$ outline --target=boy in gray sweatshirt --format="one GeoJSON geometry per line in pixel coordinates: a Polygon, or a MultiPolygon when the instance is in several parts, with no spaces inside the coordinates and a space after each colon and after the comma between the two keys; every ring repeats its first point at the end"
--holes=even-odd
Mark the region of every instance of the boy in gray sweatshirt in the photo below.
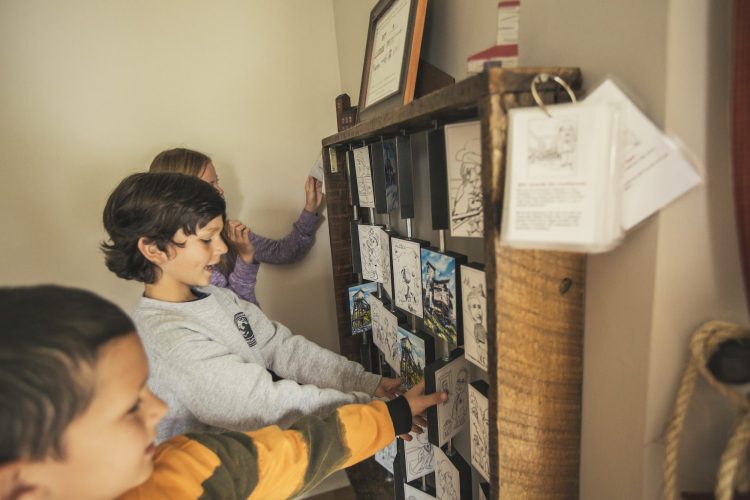
{"type": "Polygon", "coordinates": [[[370,401],[372,395],[384,397],[400,392],[400,381],[365,372],[362,366],[292,333],[281,324],[268,319],[258,307],[237,297],[232,291],[209,285],[212,272],[228,249],[222,234],[225,219],[225,201],[210,185],[197,178],[175,173],[131,174],[109,196],[102,218],[110,240],[102,244],[107,267],[119,277],[144,282],[144,294],[133,316],[150,363],[149,385],[154,393],[168,404],[169,412],[158,427],[158,441],[180,433],[224,429],[246,431],[272,424],[287,426],[304,414],[325,414],[341,404],[370,401]],[[275,382],[269,369],[283,379],[275,382]]]}

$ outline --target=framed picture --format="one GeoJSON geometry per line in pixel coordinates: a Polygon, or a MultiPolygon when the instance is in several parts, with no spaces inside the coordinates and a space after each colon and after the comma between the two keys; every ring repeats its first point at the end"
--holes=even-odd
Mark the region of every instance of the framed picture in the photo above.
{"type": "Polygon", "coordinates": [[[446,455],[441,448],[434,447],[435,463],[435,477],[437,498],[444,500],[451,500],[472,499],[472,484],[471,467],[461,456],[458,451],[454,451],[452,456],[446,455]]]}
{"type": "Polygon", "coordinates": [[[371,11],[367,39],[360,90],[358,122],[371,117],[380,112],[412,102],[414,96],[427,4],[427,0],[380,0],[371,11]]]}
{"type": "Polygon", "coordinates": [[[413,432],[409,433],[412,438],[409,442],[398,438],[397,443],[398,455],[401,459],[399,462],[404,465],[404,477],[407,483],[422,477],[435,471],[434,448],[428,438],[428,431],[426,430],[421,434],[417,434],[413,432]]]}
{"type": "Polygon", "coordinates": [[[352,154],[354,162],[354,171],[356,178],[358,197],[360,207],[375,208],[373,189],[372,174],[369,151],[369,147],[364,146],[353,150],[352,154]]]}
{"type": "Polygon", "coordinates": [[[358,225],[359,233],[359,239],[361,266],[362,277],[367,280],[378,282],[382,281],[381,269],[383,260],[380,253],[380,248],[381,244],[380,239],[381,226],[362,224],[358,225]]]}
{"type": "Polygon", "coordinates": [[[479,121],[474,121],[448,125],[444,126],[445,142],[445,149],[450,219],[450,232],[452,237],[473,237],[480,238],[484,237],[484,219],[481,174],[481,134],[479,121]]]}
{"type": "Polygon", "coordinates": [[[399,327],[398,332],[400,347],[400,362],[399,373],[402,385],[408,389],[415,385],[424,378],[424,367],[434,361],[434,340],[431,336],[421,332],[412,332],[404,328],[399,327]]]}
{"type": "Polygon", "coordinates": [[[372,174],[375,200],[375,208],[377,213],[382,214],[389,213],[398,206],[398,193],[397,170],[396,143],[395,139],[391,139],[371,144],[370,147],[372,174]]]}
{"type": "Polygon", "coordinates": [[[381,266],[381,274],[383,289],[386,295],[391,302],[393,298],[392,259],[391,250],[391,237],[397,234],[395,233],[381,228],[380,237],[380,253],[382,261],[381,266]]]}
{"type": "Polygon", "coordinates": [[[421,270],[421,246],[426,246],[426,242],[418,240],[405,239],[393,237],[391,241],[392,261],[392,272],[394,292],[394,302],[395,306],[409,313],[423,318],[421,270]]]}
{"type": "Polygon", "coordinates": [[[462,313],[461,300],[457,286],[460,281],[460,265],[467,261],[465,256],[450,252],[442,253],[430,248],[421,248],[422,295],[424,324],[428,331],[437,337],[449,342],[454,347],[461,343],[462,332],[459,328],[462,313]]]}
{"type": "Polygon", "coordinates": [[[370,304],[368,298],[371,294],[375,294],[377,290],[377,283],[370,282],[353,285],[348,288],[349,307],[351,330],[353,335],[361,334],[371,330],[372,320],[370,304]]]}
{"type": "Polygon", "coordinates": [[[446,361],[441,359],[425,367],[425,392],[429,394],[436,391],[447,391],[449,396],[447,400],[427,410],[429,435],[431,443],[441,447],[465,427],[468,421],[468,388],[469,366],[462,349],[456,349],[451,352],[450,359],[446,361]]]}
{"type": "Polygon", "coordinates": [[[460,266],[460,275],[462,308],[463,338],[466,359],[486,371],[488,370],[487,361],[488,357],[487,344],[488,340],[487,329],[487,306],[485,273],[482,264],[473,263],[460,266]]]}
{"type": "Polygon", "coordinates": [[[470,383],[469,390],[470,436],[471,452],[471,461],[472,465],[482,476],[487,481],[489,481],[489,432],[488,409],[488,391],[489,387],[487,383],[481,380],[470,383]]]}
{"type": "Polygon", "coordinates": [[[381,450],[376,453],[374,457],[376,462],[386,469],[389,473],[394,474],[394,461],[397,455],[397,442],[398,438],[396,438],[387,446],[381,450]]]}

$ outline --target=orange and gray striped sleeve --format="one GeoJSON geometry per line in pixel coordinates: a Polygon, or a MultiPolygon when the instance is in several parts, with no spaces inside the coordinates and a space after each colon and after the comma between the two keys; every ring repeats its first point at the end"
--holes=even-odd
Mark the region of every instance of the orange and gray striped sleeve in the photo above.
{"type": "Polygon", "coordinates": [[[354,464],[369,457],[390,443],[396,434],[407,433],[411,426],[411,413],[407,402],[402,396],[387,403],[376,401],[366,404],[353,404],[342,406],[326,418],[309,416],[301,419],[286,431],[274,425],[246,433],[237,432],[189,434],[171,439],[159,446],[154,457],[154,472],[146,482],[120,497],[126,500],[164,498],[197,499],[254,498],[282,499],[298,495],[312,488],[334,471],[354,464]]]}

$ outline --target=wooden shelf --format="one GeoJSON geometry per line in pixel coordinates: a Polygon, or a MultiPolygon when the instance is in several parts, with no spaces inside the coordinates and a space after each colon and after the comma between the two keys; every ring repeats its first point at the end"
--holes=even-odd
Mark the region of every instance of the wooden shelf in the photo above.
{"type": "MultiPolygon", "coordinates": [[[[503,499],[534,499],[577,498],[579,475],[585,255],[573,253],[511,249],[500,245],[500,228],[504,188],[507,109],[533,105],[530,89],[531,81],[540,71],[560,76],[575,90],[581,87],[581,72],[575,68],[499,68],[489,70],[423,97],[401,108],[389,111],[323,140],[323,146],[332,150],[340,168],[332,173],[329,154],[323,154],[326,180],[328,213],[339,337],[342,354],[354,360],[359,358],[359,339],[349,334],[347,287],[356,280],[351,265],[350,225],[352,210],[348,203],[345,148],[382,136],[390,137],[403,132],[411,133],[458,120],[478,118],[481,124],[482,142],[482,179],[484,210],[484,256],[487,281],[490,431],[490,464],[492,497],[503,499]]],[[[542,98],[547,104],[567,100],[567,95],[552,81],[538,86],[542,98]]]]}

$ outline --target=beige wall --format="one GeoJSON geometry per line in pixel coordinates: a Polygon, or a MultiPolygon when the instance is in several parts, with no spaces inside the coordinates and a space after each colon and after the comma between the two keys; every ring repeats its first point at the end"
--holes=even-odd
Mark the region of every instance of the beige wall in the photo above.
{"type": "MultiPolygon", "coordinates": [[[[658,499],[661,483],[663,452],[662,433],[686,357],[689,334],[704,320],[718,318],[748,324],[740,278],[732,204],[728,141],[729,3],[700,0],[638,0],[629,2],[593,0],[536,0],[523,3],[520,36],[522,65],[569,65],[582,67],[587,89],[611,73],[636,95],[646,113],[688,147],[706,176],[706,182],[629,233],[624,245],[610,253],[588,258],[581,478],[581,499],[658,499]]],[[[496,2],[431,0],[424,54],[431,63],[453,74],[458,79],[465,77],[465,56],[495,43],[496,2]]],[[[681,487],[710,489],[731,416],[723,401],[699,384],[696,402],[688,421],[681,462],[681,487]]],[[[361,25],[375,1],[334,0],[342,89],[357,100],[366,33],[352,29],[350,19],[361,25]]],[[[435,237],[419,221],[416,233],[435,242],[435,237]]],[[[422,219],[429,217],[423,204],[422,219]]],[[[470,254],[475,249],[459,249],[470,254]]]]}
{"type": "MultiPolygon", "coordinates": [[[[0,193],[1,260],[0,279],[1,284],[60,283],[93,288],[131,311],[141,287],[118,279],[105,268],[97,245],[104,236],[100,220],[106,196],[124,175],[147,168],[151,158],[162,149],[183,145],[206,152],[214,158],[229,204],[229,215],[242,219],[260,234],[278,238],[287,232],[304,204],[303,183],[320,147],[320,138],[335,132],[334,98],[340,90],[331,0],[244,1],[211,2],[166,0],[160,2],[77,0],[71,2],[8,0],[0,3],[0,149],[3,159],[0,193]]],[[[283,268],[261,267],[258,294],[269,315],[327,346],[337,348],[328,235],[325,225],[317,234],[317,243],[303,263],[283,268]]]]}

